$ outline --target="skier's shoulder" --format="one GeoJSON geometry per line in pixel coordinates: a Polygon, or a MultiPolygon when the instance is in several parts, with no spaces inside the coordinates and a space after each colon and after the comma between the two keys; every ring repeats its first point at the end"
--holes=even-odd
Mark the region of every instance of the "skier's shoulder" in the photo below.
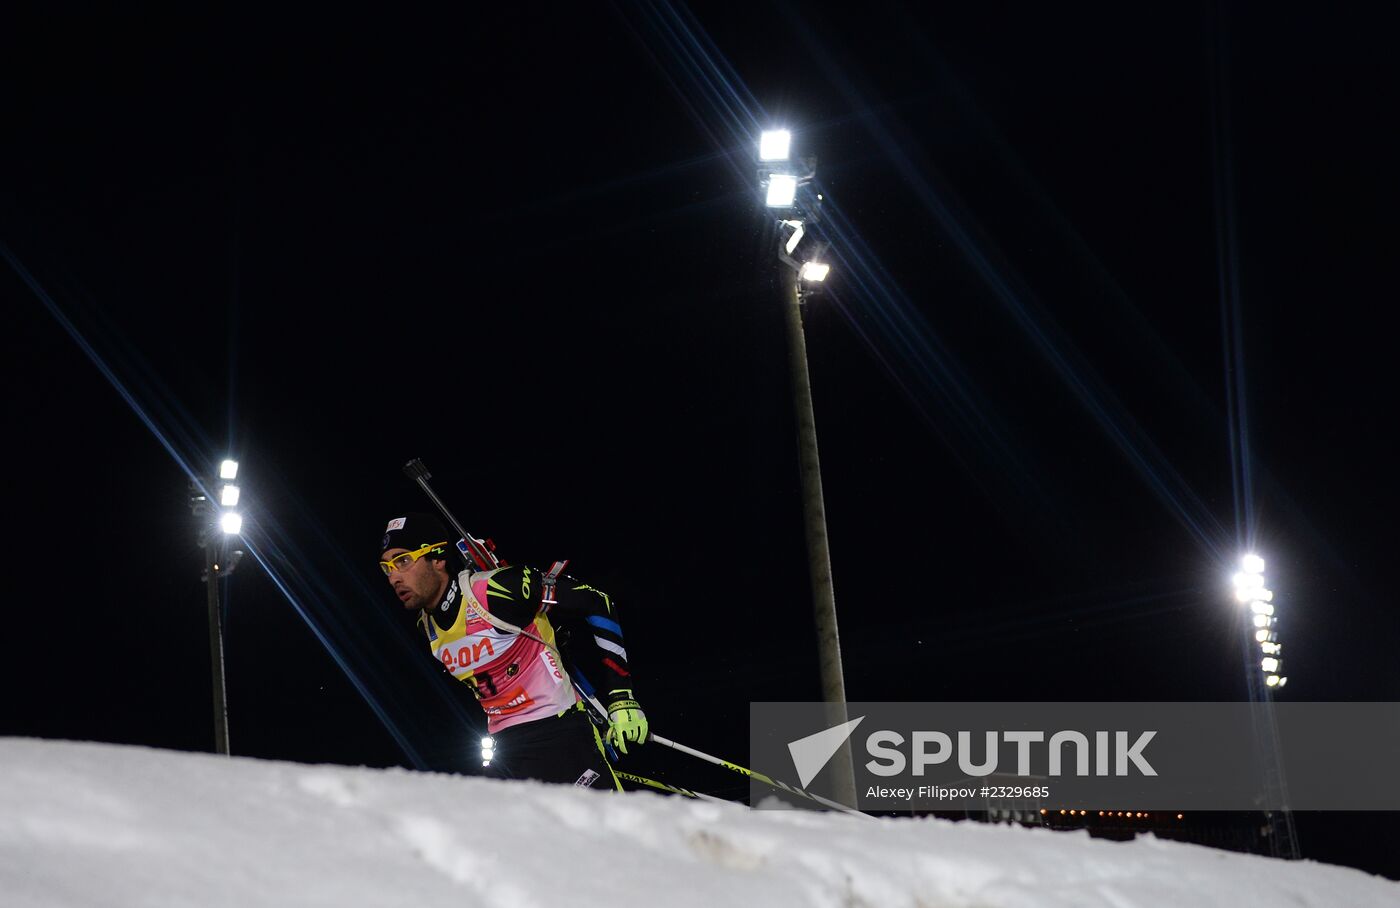
{"type": "Polygon", "coordinates": [[[524,603],[538,601],[544,574],[528,565],[512,564],[484,571],[471,572],[469,581],[474,591],[483,591],[493,600],[503,600],[524,603]]]}

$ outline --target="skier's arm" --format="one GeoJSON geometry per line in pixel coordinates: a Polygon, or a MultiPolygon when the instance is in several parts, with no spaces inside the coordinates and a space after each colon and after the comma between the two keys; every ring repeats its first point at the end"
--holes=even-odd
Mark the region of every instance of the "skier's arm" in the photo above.
{"type": "Polygon", "coordinates": [[[606,593],[572,578],[565,576],[560,578],[554,592],[555,603],[549,605],[547,613],[551,621],[570,632],[570,655],[588,680],[602,693],[632,688],[633,682],[616,607],[606,593]]]}
{"type": "Polygon", "coordinates": [[[607,737],[610,742],[625,754],[629,743],[644,744],[648,734],[648,722],[633,694],[633,682],[616,609],[607,593],[565,576],[560,581],[555,591],[556,602],[548,607],[551,620],[570,631],[572,658],[605,695],[610,726],[607,737]]]}

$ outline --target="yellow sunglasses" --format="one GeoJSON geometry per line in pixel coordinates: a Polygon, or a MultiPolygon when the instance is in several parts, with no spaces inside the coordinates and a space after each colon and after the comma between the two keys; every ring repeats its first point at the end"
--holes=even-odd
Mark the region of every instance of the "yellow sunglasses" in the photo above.
{"type": "Polygon", "coordinates": [[[397,571],[405,570],[431,550],[447,545],[446,540],[424,546],[414,551],[408,552],[395,556],[389,561],[380,561],[379,565],[386,577],[397,571]]]}

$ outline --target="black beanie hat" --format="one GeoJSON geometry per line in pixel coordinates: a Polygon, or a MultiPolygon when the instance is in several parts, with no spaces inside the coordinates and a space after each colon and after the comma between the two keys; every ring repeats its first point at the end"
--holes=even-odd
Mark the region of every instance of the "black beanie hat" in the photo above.
{"type": "Polygon", "coordinates": [[[388,521],[378,554],[393,548],[402,548],[412,551],[437,543],[444,543],[429,553],[432,557],[440,557],[454,564],[456,554],[452,535],[435,516],[424,513],[411,513],[388,521]]]}

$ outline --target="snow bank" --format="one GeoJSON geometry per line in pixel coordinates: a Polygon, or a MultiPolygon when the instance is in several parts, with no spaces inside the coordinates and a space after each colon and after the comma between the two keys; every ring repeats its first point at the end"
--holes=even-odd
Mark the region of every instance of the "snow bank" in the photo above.
{"type": "Polygon", "coordinates": [[[10,908],[317,905],[336,906],[610,906],[918,906],[922,908],[1024,906],[1222,906],[1400,906],[1400,885],[1335,866],[1282,862],[1143,837],[1129,844],[1092,840],[1085,834],[928,820],[873,820],[797,811],[759,811],[639,793],[618,796],[563,787],[386,770],[291,764],[107,745],[0,738],[0,904],[10,908]]]}

